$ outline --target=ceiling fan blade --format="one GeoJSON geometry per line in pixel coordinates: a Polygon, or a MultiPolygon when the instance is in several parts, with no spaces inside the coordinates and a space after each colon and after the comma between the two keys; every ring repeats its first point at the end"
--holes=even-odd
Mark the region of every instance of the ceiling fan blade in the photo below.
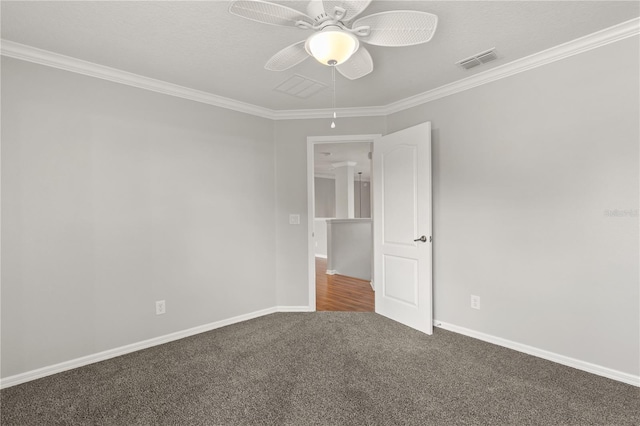
{"type": "Polygon", "coordinates": [[[373,45],[382,46],[409,46],[428,42],[432,37],[436,30],[438,19],[436,15],[426,12],[400,10],[396,11],[388,11],[366,16],[355,21],[352,26],[354,29],[359,27],[366,26],[370,27],[370,35],[360,37],[360,40],[373,45]]]}
{"type": "Polygon", "coordinates": [[[235,0],[230,4],[229,11],[232,14],[251,20],[272,25],[285,26],[291,26],[295,27],[299,21],[304,21],[308,23],[314,22],[307,15],[297,10],[282,5],[260,0],[235,0]]]}
{"type": "Polygon", "coordinates": [[[372,72],[373,70],[373,62],[370,54],[365,47],[361,45],[356,52],[352,55],[350,59],[343,63],[336,66],[336,69],[344,76],[349,79],[354,80],[362,77],[372,72]]]}
{"type": "Polygon", "coordinates": [[[362,12],[368,7],[372,0],[323,0],[324,9],[326,13],[333,16],[336,7],[339,7],[345,10],[344,16],[340,21],[346,22],[352,20],[362,12]]]}
{"type": "Polygon", "coordinates": [[[305,49],[305,40],[286,47],[278,52],[269,59],[265,65],[265,69],[273,71],[283,71],[292,67],[300,63],[309,57],[309,55],[305,49]]]}

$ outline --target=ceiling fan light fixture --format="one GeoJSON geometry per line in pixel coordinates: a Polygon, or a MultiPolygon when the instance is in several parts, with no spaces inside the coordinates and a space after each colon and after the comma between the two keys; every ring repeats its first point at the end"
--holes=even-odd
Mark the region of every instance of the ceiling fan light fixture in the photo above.
{"type": "Polygon", "coordinates": [[[358,50],[359,42],[357,38],[352,34],[337,27],[328,27],[323,30],[315,33],[308,38],[305,44],[306,51],[319,62],[325,65],[334,66],[345,62],[358,50]]]}

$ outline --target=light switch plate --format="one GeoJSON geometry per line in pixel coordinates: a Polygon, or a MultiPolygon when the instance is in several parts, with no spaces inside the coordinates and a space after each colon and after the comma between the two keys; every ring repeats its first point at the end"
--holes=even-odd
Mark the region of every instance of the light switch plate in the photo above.
{"type": "Polygon", "coordinates": [[[472,295],[471,296],[471,308],[480,310],[480,296],[472,295]]]}
{"type": "Polygon", "coordinates": [[[300,215],[298,214],[290,214],[289,217],[289,224],[294,225],[299,225],[300,223],[300,215]]]}

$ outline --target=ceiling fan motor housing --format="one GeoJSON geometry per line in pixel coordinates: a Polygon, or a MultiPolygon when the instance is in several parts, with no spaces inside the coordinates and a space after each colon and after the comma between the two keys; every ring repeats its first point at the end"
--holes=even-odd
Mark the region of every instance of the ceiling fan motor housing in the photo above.
{"type": "Polygon", "coordinates": [[[330,19],[332,19],[325,10],[322,0],[310,0],[307,6],[307,15],[313,19],[316,25],[318,24],[330,19]]]}

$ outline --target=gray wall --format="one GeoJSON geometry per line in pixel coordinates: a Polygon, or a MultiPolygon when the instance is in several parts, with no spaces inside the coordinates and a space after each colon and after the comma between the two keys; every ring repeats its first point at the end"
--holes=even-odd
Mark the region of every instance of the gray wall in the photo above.
{"type": "Polygon", "coordinates": [[[434,311],[436,319],[631,374],[639,375],[640,318],[638,225],[639,191],[639,45],[637,36],[387,117],[389,133],[430,119],[433,126],[434,311]],[[470,309],[470,294],[481,296],[481,311],[470,309]],[[616,210],[632,212],[625,216],[613,216],[607,212],[616,210]]]}
{"type": "Polygon", "coordinates": [[[334,273],[364,280],[371,281],[372,263],[372,247],[373,243],[372,234],[372,223],[370,219],[331,219],[326,221],[327,225],[327,270],[334,273]]]}
{"type": "Polygon", "coordinates": [[[315,217],[320,218],[335,218],[335,179],[314,177],[314,184],[315,206],[315,217]]]}
{"type": "MultiPolygon", "coordinates": [[[[335,179],[315,177],[314,182],[315,208],[315,217],[324,218],[335,218],[335,179]]],[[[356,218],[371,218],[371,190],[370,182],[366,181],[362,181],[362,198],[361,202],[362,206],[362,212],[360,212],[360,182],[358,182],[356,174],[354,185],[354,208],[356,218]]]]}
{"type": "Polygon", "coordinates": [[[7,376],[239,315],[275,306],[275,204],[273,122],[259,118],[80,75],[2,57],[2,377],[7,376]],[[155,300],[166,299],[166,315],[155,316],[155,300]]]}
{"type": "Polygon", "coordinates": [[[356,175],[356,180],[354,183],[354,192],[355,214],[355,218],[371,218],[371,186],[370,182],[364,180],[359,182],[356,175]],[[360,192],[362,192],[362,197],[360,200],[360,192]],[[359,189],[361,184],[361,190],[359,189]]]}

